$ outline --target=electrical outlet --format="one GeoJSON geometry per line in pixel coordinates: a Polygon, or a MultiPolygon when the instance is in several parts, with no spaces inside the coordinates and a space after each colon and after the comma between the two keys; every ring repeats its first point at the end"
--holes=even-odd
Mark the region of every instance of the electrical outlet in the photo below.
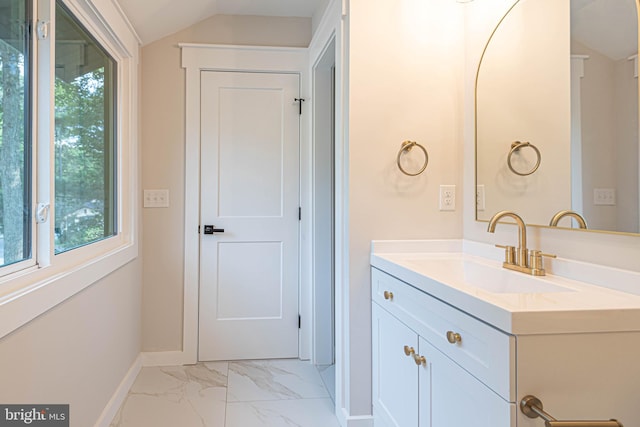
{"type": "Polygon", "coordinates": [[[169,190],[165,189],[160,190],[144,190],[144,208],[152,208],[169,207],[169,190]]]}
{"type": "Polygon", "coordinates": [[[455,211],[455,185],[440,185],[440,192],[439,207],[440,211],[455,211]]]}
{"type": "Polygon", "coordinates": [[[477,185],[476,196],[476,209],[479,211],[484,211],[485,209],[485,187],[482,183],[477,185]]]}

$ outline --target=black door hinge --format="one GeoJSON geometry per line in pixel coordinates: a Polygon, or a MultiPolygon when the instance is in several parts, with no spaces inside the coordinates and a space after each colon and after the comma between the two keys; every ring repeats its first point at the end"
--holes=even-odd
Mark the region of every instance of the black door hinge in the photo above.
{"type": "Polygon", "coordinates": [[[200,224],[198,227],[198,234],[200,234],[201,230],[200,224]]]}
{"type": "Polygon", "coordinates": [[[299,314],[298,319],[298,327],[300,330],[301,326],[301,317],[299,314]]]}
{"type": "Polygon", "coordinates": [[[298,212],[299,221],[301,221],[302,217],[301,208],[300,206],[298,212]]]}
{"type": "Polygon", "coordinates": [[[294,98],[294,101],[299,103],[299,115],[302,115],[302,103],[306,100],[303,98],[294,98]]]}

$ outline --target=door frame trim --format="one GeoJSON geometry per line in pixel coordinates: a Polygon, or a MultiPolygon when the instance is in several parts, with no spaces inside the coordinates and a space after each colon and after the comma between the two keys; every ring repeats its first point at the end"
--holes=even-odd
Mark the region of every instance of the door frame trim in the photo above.
{"type": "Polygon", "coordinates": [[[332,34],[312,65],[311,73],[313,98],[312,107],[312,185],[311,192],[312,216],[312,234],[313,250],[312,259],[313,325],[312,361],[317,365],[328,365],[331,358],[335,364],[336,311],[335,302],[335,292],[328,292],[323,283],[318,283],[319,276],[327,267],[327,258],[319,260],[318,249],[326,254],[327,248],[332,251],[330,263],[334,288],[335,289],[337,271],[335,262],[338,243],[336,225],[337,220],[336,199],[340,193],[337,187],[336,170],[338,146],[336,114],[338,110],[335,82],[335,74],[331,77],[332,71],[336,66],[336,35],[332,34]],[[319,228],[319,222],[326,221],[326,212],[319,214],[322,202],[318,198],[318,180],[326,179],[328,175],[331,180],[331,220],[331,242],[319,241],[327,230],[319,228]],[[326,132],[327,122],[331,122],[330,131],[326,132]],[[325,169],[327,160],[331,162],[330,169],[325,169]],[[326,307],[326,303],[333,304],[333,307],[326,307]],[[329,153],[325,151],[328,145],[329,153]],[[326,95],[333,91],[331,96],[326,95]],[[326,247],[329,242],[330,248],[326,247]]]}
{"type": "MultiPolygon", "coordinates": [[[[182,364],[192,364],[198,362],[199,263],[200,254],[198,228],[200,220],[200,101],[201,85],[200,72],[207,71],[269,72],[280,73],[295,73],[300,75],[300,96],[304,99],[309,92],[308,63],[308,48],[298,48],[221,45],[180,43],[181,53],[181,66],[186,70],[185,160],[184,262],[183,331],[182,364]]],[[[303,220],[300,225],[299,241],[299,310],[303,319],[311,319],[311,293],[310,286],[305,286],[309,268],[307,260],[310,252],[308,235],[311,223],[303,208],[303,220]]],[[[311,114],[303,114],[300,123],[300,166],[306,157],[309,149],[311,114]]],[[[311,351],[311,322],[303,322],[299,335],[299,359],[309,359],[311,351]]],[[[307,177],[300,172],[300,204],[304,205],[307,177]]]]}

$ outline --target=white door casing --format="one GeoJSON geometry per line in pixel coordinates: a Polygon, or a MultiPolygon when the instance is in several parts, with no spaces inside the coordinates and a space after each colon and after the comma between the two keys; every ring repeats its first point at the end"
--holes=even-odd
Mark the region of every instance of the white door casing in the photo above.
{"type": "MultiPolygon", "coordinates": [[[[159,361],[163,364],[192,364],[198,361],[199,290],[200,258],[200,211],[201,87],[201,72],[206,71],[234,71],[291,73],[299,75],[302,97],[308,99],[309,87],[307,49],[290,47],[272,47],[179,43],[181,51],[181,64],[185,72],[186,93],[185,138],[184,230],[184,277],[182,350],[163,353],[159,361]]],[[[300,310],[302,317],[300,332],[299,358],[308,359],[311,352],[311,322],[304,320],[310,318],[311,309],[310,294],[308,287],[310,271],[309,262],[311,251],[308,237],[311,223],[305,206],[309,205],[310,183],[310,116],[304,109],[301,118],[301,159],[305,167],[300,168],[301,180],[302,220],[300,224],[301,277],[300,296],[300,310]]]]}
{"type": "Polygon", "coordinates": [[[200,235],[199,360],[226,360],[298,357],[298,270],[299,144],[300,136],[298,106],[294,99],[299,97],[299,76],[295,74],[202,71],[201,76],[201,138],[200,191],[201,225],[214,225],[226,232],[200,235]]]}
{"type": "Polygon", "coordinates": [[[353,414],[347,409],[354,396],[370,395],[370,389],[361,371],[353,373],[351,368],[361,359],[361,351],[349,351],[350,334],[348,326],[349,298],[348,241],[346,236],[348,221],[347,213],[348,199],[348,145],[344,137],[347,123],[343,107],[346,103],[345,50],[341,2],[332,0],[315,33],[309,48],[223,45],[192,43],[178,43],[181,50],[181,65],[185,72],[186,95],[185,134],[184,235],[184,277],[182,350],[167,353],[161,360],[162,364],[192,364],[197,362],[199,304],[199,261],[200,237],[197,231],[199,225],[200,181],[200,75],[203,70],[281,72],[294,73],[301,75],[301,96],[306,99],[301,118],[301,186],[302,220],[300,224],[300,278],[300,311],[302,316],[299,357],[304,360],[310,359],[312,354],[313,300],[309,284],[312,280],[312,236],[311,223],[312,183],[311,115],[307,113],[314,103],[310,97],[311,67],[323,53],[327,44],[335,39],[336,81],[336,174],[335,223],[336,319],[336,401],[336,412],[342,425],[352,423],[372,425],[372,417],[353,414]]]}

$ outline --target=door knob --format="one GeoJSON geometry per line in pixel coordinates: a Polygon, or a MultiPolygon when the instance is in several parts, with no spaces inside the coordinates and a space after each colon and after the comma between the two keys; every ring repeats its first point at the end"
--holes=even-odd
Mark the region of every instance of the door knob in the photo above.
{"type": "Polygon", "coordinates": [[[393,292],[389,291],[384,291],[383,295],[385,300],[392,300],[393,298],[393,292]]]}
{"type": "Polygon", "coordinates": [[[204,234],[206,235],[210,235],[216,233],[224,233],[225,230],[222,228],[215,228],[215,226],[213,225],[204,225],[204,234]]]}

